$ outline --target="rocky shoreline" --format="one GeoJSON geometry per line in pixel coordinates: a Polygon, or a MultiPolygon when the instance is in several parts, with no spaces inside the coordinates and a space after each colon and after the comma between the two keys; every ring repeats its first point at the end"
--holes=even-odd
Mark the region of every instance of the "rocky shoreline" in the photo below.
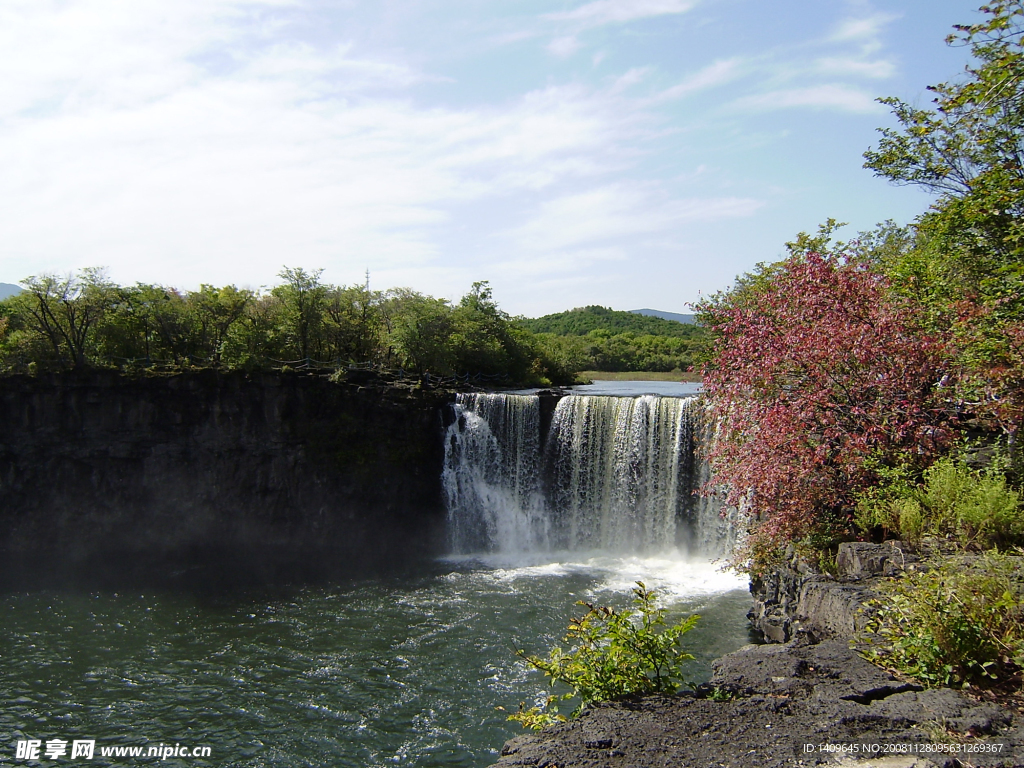
{"type": "Polygon", "coordinates": [[[751,584],[754,605],[748,617],[764,635],[767,644],[747,646],[714,662],[712,679],[694,692],[623,700],[592,707],[578,719],[539,732],[520,735],[506,743],[494,768],[525,766],[540,768],[656,768],[663,767],[860,765],[899,768],[939,766],[1024,766],[1024,716],[1014,709],[984,702],[950,689],[929,689],[898,679],[863,659],[851,646],[850,637],[869,619],[872,585],[906,567],[909,558],[897,544],[843,544],[836,577],[819,573],[796,560],[751,584]]]}

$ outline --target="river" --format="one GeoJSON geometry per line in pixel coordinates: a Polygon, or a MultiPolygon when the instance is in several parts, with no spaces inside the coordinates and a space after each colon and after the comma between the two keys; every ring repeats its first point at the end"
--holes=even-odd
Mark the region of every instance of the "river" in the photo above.
{"type": "MultiPolygon", "coordinates": [[[[537,703],[546,693],[543,678],[514,656],[515,646],[543,654],[560,638],[578,599],[623,607],[637,578],[660,591],[675,617],[697,611],[703,618],[685,640],[696,659],[688,673],[696,682],[708,678],[710,660],[751,641],[744,615],[750,603],[744,579],[724,571],[679,538],[653,546],[643,537],[626,546],[589,548],[578,538],[569,543],[548,526],[545,540],[519,526],[526,539],[493,541],[394,577],[221,595],[213,584],[206,593],[126,592],[38,592],[7,594],[0,599],[4,618],[0,641],[0,765],[55,764],[17,759],[16,742],[96,741],[92,761],[63,755],[58,762],[88,765],[261,766],[488,766],[504,741],[522,730],[499,710],[537,703]],[[174,748],[209,748],[209,757],[134,757],[101,754],[101,750],[174,748]]],[[[504,502],[521,493],[505,512],[514,514],[524,491],[487,487],[504,502]]],[[[669,497],[647,492],[630,498],[641,506],[669,497]]],[[[554,502],[533,497],[531,515],[554,502]]],[[[584,511],[576,510],[570,527],[579,528],[584,511]]]]}

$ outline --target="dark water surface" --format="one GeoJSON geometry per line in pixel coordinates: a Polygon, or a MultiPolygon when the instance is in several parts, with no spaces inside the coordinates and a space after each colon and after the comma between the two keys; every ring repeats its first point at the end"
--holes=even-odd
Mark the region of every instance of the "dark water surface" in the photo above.
{"type": "Polygon", "coordinates": [[[744,616],[750,601],[742,581],[706,563],[691,564],[677,558],[616,558],[573,554],[529,563],[466,559],[441,561],[432,570],[399,580],[378,579],[298,589],[286,595],[244,594],[215,598],[173,593],[25,593],[0,596],[0,765],[333,766],[488,766],[503,742],[522,730],[494,708],[515,709],[521,700],[531,705],[544,694],[543,679],[514,658],[514,644],[542,654],[559,639],[578,598],[623,606],[635,578],[662,589],[676,613],[699,611],[704,617],[687,644],[698,657],[691,674],[706,680],[709,661],[750,641],[744,616]],[[95,759],[33,762],[15,759],[17,739],[96,739],[95,759]],[[100,747],[161,744],[211,747],[210,758],[101,757],[100,747]]]}

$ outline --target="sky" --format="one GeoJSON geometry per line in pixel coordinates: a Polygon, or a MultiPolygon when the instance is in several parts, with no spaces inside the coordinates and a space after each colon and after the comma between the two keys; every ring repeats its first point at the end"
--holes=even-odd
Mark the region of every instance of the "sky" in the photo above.
{"type": "Polygon", "coordinates": [[[333,284],[362,284],[369,269],[371,289],[403,286],[456,301],[476,281],[489,280],[495,299],[508,313],[533,317],[585,305],[687,312],[692,301],[729,286],[736,275],[783,255],[785,242],[833,217],[850,225],[839,233],[847,238],[886,219],[909,223],[932,203],[925,191],[892,185],[863,168],[863,153],[894,120],[878,97],[893,96],[926,107],[929,85],[958,78],[968,60],[967,51],[943,43],[953,24],[976,21],[978,2],[941,0],[335,0],[3,0],[0,17],[0,282],[102,266],[116,283],[155,283],[191,291],[203,283],[254,288],[276,285],[283,266],[323,269],[322,279],[333,284]]]}

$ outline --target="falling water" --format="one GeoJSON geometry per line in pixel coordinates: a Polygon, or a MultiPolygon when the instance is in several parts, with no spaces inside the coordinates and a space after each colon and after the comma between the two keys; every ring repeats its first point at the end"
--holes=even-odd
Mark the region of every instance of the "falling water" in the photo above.
{"type": "Polygon", "coordinates": [[[490,551],[526,552],[549,549],[549,522],[540,483],[541,436],[539,399],[534,396],[494,394],[460,394],[455,407],[457,418],[446,434],[445,467],[442,478],[449,512],[449,530],[455,552],[490,551]]]}
{"type": "Polygon", "coordinates": [[[534,395],[462,394],[455,405],[457,418],[447,432],[445,478],[453,552],[534,552],[539,550],[602,551],[626,553],[650,553],[679,548],[694,554],[719,555],[727,545],[728,523],[720,518],[717,504],[694,494],[707,477],[707,467],[695,458],[695,433],[702,425],[697,399],[647,395],[639,397],[569,396],[559,399],[542,451],[540,400],[534,395]]]}

